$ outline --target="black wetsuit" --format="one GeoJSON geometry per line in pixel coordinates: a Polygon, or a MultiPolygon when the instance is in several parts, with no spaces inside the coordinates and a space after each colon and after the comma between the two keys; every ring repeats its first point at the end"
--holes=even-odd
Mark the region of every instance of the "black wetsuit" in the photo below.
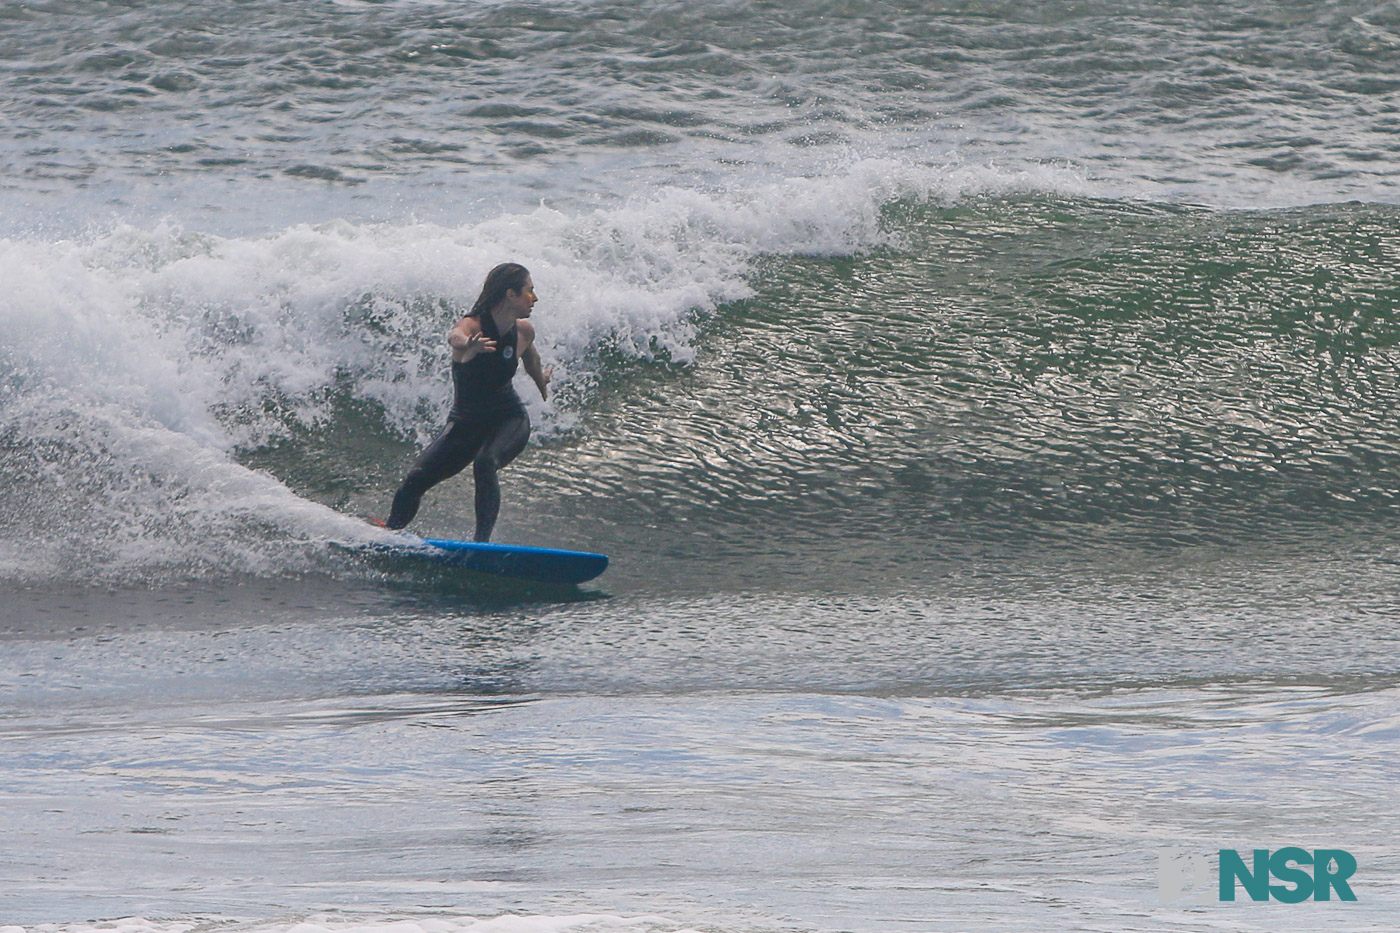
{"type": "Polygon", "coordinates": [[[477,354],[467,362],[452,362],[454,402],[445,430],[420,454],[394,497],[387,526],[394,529],[404,528],[413,518],[426,491],[474,463],[476,528],[473,539],[488,542],[499,511],[500,495],[496,472],[515,458],[524,449],[530,433],[529,417],[511,382],[518,366],[518,328],[514,325],[504,334],[498,334],[492,314],[484,312],[479,318],[483,335],[497,343],[494,352],[477,354]]]}

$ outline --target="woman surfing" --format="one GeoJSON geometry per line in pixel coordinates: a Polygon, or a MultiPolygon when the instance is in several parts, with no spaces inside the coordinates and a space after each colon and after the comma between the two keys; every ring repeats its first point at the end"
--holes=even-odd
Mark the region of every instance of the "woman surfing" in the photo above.
{"type": "Polygon", "coordinates": [[[511,381],[521,363],[545,400],[553,368],[545,369],[534,346],[535,329],[528,319],[537,300],[529,270],[517,263],[502,263],[491,270],[472,309],[448,333],[454,394],[453,406],[444,429],[420,454],[395,494],[388,519],[382,524],[389,529],[403,529],[413,519],[427,490],[462,471],[469,463],[474,466],[476,524],[474,541],[489,542],[499,511],[500,495],[497,472],[523,451],[531,431],[527,412],[511,381]]]}

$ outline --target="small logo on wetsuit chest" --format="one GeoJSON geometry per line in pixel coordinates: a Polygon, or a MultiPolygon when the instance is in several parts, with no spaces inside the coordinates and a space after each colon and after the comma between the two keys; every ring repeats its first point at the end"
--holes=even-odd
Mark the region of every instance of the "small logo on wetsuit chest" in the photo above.
{"type": "Polygon", "coordinates": [[[514,357],[515,352],[515,348],[510,346],[506,346],[503,351],[503,357],[508,360],[514,357]]]}

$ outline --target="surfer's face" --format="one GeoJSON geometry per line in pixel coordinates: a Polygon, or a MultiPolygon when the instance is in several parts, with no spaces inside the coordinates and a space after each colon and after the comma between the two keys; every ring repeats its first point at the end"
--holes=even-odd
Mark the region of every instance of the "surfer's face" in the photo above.
{"type": "Polygon", "coordinates": [[[537,299],[535,294],[531,277],[527,274],[522,289],[518,292],[508,292],[508,298],[511,302],[514,310],[519,317],[528,317],[537,299]]]}

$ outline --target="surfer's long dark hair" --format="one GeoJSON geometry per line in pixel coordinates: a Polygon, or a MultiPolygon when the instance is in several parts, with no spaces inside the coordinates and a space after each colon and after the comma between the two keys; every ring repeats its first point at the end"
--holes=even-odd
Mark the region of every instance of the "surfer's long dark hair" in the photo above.
{"type": "Polygon", "coordinates": [[[472,308],[465,316],[472,317],[479,317],[491,311],[504,300],[509,291],[521,292],[530,273],[524,266],[513,262],[506,262],[494,267],[487,275],[480,294],[472,308]]]}

